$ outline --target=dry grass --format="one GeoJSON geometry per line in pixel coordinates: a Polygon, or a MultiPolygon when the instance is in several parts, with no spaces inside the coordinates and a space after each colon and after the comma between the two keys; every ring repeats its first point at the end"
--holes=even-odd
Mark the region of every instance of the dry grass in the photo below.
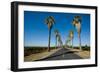
{"type": "Polygon", "coordinates": [[[86,51],[84,50],[80,51],[79,49],[71,49],[71,51],[78,51],[74,53],[81,57],[85,59],[90,58],[90,51],[86,51]]]}
{"type": "Polygon", "coordinates": [[[47,51],[35,54],[30,54],[32,55],[26,56],[24,58],[25,63],[26,62],[38,60],[45,58],[58,51],[59,50],[61,49],[53,49],[55,50],[51,50],[50,52],[47,51]]]}

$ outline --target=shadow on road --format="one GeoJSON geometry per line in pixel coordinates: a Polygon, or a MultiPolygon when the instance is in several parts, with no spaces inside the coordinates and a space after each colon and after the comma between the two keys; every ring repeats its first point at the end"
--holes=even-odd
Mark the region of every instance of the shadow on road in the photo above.
{"type": "MultiPolygon", "coordinates": [[[[65,55],[65,56],[69,54],[69,57],[64,59],[71,59],[71,56],[70,55],[74,55],[76,57],[77,55],[78,59],[83,59],[80,57],[78,55],[74,54],[74,53],[77,53],[78,51],[67,51],[67,52],[59,53],[59,54],[54,54],[48,57],[43,59],[45,59],[35,60],[35,61],[42,61],[42,60],[64,60],[61,58],[61,56],[65,55]],[[60,59],[55,59],[55,58],[60,57],[60,59]],[[70,57],[70,58],[69,57],[70,57]]],[[[72,59],[75,59],[75,58],[72,58],[72,59]]],[[[77,58],[76,59],[77,59],[77,58]]]]}

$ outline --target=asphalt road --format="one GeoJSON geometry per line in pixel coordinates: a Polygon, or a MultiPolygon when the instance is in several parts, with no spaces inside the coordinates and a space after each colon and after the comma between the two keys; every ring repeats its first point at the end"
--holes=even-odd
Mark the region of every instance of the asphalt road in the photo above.
{"type": "Polygon", "coordinates": [[[62,48],[62,49],[56,52],[48,57],[44,59],[41,60],[65,60],[78,59],[83,59],[81,57],[73,53],[78,52],[76,51],[71,51],[67,49],[62,48]]]}

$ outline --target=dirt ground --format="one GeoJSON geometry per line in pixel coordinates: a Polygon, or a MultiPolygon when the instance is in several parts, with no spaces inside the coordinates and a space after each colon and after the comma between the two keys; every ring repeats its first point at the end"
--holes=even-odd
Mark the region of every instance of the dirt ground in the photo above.
{"type": "Polygon", "coordinates": [[[71,49],[71,51],[78,51],[74,53],[85,59],[90,58],[90,51],[83,51],[85,50],[81,51],[78,49],[71,49]]]}

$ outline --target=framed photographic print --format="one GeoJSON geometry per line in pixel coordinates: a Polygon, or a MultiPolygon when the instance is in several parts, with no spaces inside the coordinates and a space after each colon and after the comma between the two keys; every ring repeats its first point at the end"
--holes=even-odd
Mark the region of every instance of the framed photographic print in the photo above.
{"type": "Polygon", "coordinates": [[[88,6],[74,5],[54,4],[42,3],[22,2],[12,2],[11,5],[11,70],[14,71],[22,71],[39,70],[54,69],[71,68],[88,67],[97,66],[97,7],[95,6],[88,6]]]}

